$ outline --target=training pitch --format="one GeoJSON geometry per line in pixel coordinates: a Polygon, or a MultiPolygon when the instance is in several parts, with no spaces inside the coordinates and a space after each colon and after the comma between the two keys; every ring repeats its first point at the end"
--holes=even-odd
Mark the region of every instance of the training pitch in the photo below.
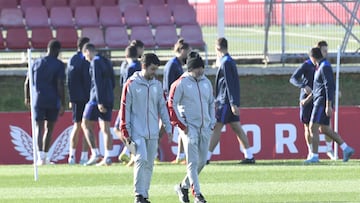
{"type": "MultiPolygon", "coordinates": [[[[201,189],[208,202],[213,203],[265,202],[360,202],[360,167],[359,160],[351,160],[345,164],[341,160],[335,161],[323,160],[317,165],[303,165],[303,160],[275,160],[265,161],[259,160],[256,165],[239,165],[236,161],[213,162],[205,167],[200,176],[201,189]]],[[[117,163],[107,167],[87,167],[78,165],[72,166],[63,164],[49,165],[39,167],[39,181],[34,181],[32,165],[0,165],[0,203],[11,202],[87,202],[117,202],[124,203],[133,202],[132,169],[121,164],[117,163]]],[[[173,189],[175,184],[179,183],[182,179],[186,169],[185,165],[172,165],[168,163],[161,163],[154,166],[154,173],[150,190],[150,201],[154,203],[170,202],[174,203],[179,202],[178,198],[173,189]]],[[[192,195],[190,201],[193,202],[192,195]]]]}

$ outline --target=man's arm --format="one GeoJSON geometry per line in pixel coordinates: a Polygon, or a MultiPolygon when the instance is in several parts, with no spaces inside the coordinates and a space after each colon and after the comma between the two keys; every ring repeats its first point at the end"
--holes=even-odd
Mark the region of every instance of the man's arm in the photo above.
{"type": "Polygon", "coordinates": [[[231,63],[232,62],[226,61],[223,65],[225,81],[226,83],[227,90],[226,90],[229,97],[229,101],[232,107],[235,108],[240,106],[240,84],[237,72],[236,65],[234,68],[231,63]]]}
{"type": "Polygon", "coordinates": [[[24,102],[25,106],[30,107],[30,89],[29,84],[30,86],[29,81],[29,76],[27,76],[24,83],[24,102]]]}

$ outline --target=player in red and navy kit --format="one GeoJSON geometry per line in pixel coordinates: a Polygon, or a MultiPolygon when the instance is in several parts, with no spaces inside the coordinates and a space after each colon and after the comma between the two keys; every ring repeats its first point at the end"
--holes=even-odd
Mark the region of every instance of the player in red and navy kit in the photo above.
{"type": "Polygon", "coordinates": [[[110,61],[102,56],[96,53],[95,46],[87,42],[84,46],[82,51],[85,57],[90,63],[91,87],[89,100],[85,107],[83,115],[83,121],[82,125],[84,133],[91,148],[92,155],[88,162],[84,165],[93,165],[99,160],[100,156],[98,148],[96,147],[93,129],[95,121],[99,121],[99,125],[104,135],[105,152],[104,157],[102,162],[98,163],[98,165],[110,165],[112,162],[110,156],[110,152],[112,149],[112,135],[110,131],[110,124],[112,113],[114,98],[113,90],[115,86],[114,73],[112,65],[110,61]]]}
{"type": "Polygon", "coordinates": [[[57,58],[60,52],[61,46],[60,42],[56,40],[51,40],[48,44],[48,51],[47,56],[36,60],[32,65],[31,68],[33,79],[33,84],[29,84],[29,75],[25,81],[25,105],[30,106],[30,94],[29,87],[33,88],[33,101],[34,114],[35,116],[38,147],[38,156],[37,165],[43,165],[48,163],[47,154],[50,148],[52,134],[58,115],[62,115],[64,113],[65,99],[64,85],[65,75],[65,68],[64,63],[57,58]]]}
{"type": "Polygon", "coordinates": [[[313,108],[310,121],[310,129],[312,140],[313,149],[312,150],[312,156],[305,161],[305,163],[315,163],[319,162],[318,150],[319,140],[319,129],[323,133],[330,137],[340,145],[340,147],[343,151],[343,161],[347,162],[354,152],[354,149],[347,145],[341,137],[335,132],[331,129],[330,124],[330,118],[332,114],[332,108],[334,100],[335,90],[335,85],[333,72],[332,68],[330,64],[322,55],[320,48],[317,47],[312,49],[312,61],[316,61],[318,67],[315,72],[314,76],[313,89],[312,93],[313,95],[313,108]]]}
{"type": "MultiPolygon", "coordinates": [[[[78,143],[81,126],[82,117],[85,106],[89,99],[90,91],[91,77],[90,79],[89,69],[90,63],[86,60],[81,51],[83,47],[83,45],[89,42],[89,38],[83,37],[79,38],[77,43],[78,49],[77,53],[73,55],[70,59],[68,63],[67,72],[67,84],[69,95],[69,105],[72,110],[73,123],[74,123],[72,131],[70,137],[70,145],[68,163],[71,164],[75,164],[76,162],[75,156],[77,143],[78,143]]],[[[82,151],[80,160],[79,164],[85,164],[88,160],[88,145],[85,138],[83,139],[82,146],[82,151]]]]}

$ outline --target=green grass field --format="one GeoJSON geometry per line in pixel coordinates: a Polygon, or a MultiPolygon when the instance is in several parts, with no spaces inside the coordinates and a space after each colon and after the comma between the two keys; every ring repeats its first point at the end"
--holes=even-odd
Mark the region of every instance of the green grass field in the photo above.
{"type": "MultiPolygon", "coordinates": [[[[360,169],[359,160],[351,160],[347,163],[322,160],[321,164],[311,165],[303,165],[303,160],[274,160],[270,161],[258,161],[256,165],[238,165],[235,161],[219,162],[213,162],[205,167],[200,176],[200,180],[202,191],[208,202],[213,203],[265,202],[360,202],[360,178],[359,173],[360,169]]],[[[99,167],[69,166],[64,164],[39,166],[39,179],[36,183],[33,179],[33,165],[14,165],[0,166],[0,202],[82,202],[133,202],[132,169],[121,164],[114,164],[108,167],[99,167]]],[[[175,203],[179,201],[172,187],[181,180],[185,173],[185,166],[161,163],[155,166],[150,192],[150,200],[154,203],[170,202],[175,203]]]]}

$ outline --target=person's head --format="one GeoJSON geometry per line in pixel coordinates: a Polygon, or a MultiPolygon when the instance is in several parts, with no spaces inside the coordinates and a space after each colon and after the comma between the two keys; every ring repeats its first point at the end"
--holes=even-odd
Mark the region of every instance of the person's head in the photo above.
{"type": "Polygon", "coordinates": [[[134,59],[138,58],[137,47],[132,45],[130,45],[126,47],[125,52],[126,58],[133,59],[134,59]]]}
{"type": "Polygon", "coordinates": [[[220,54],[224,54],[228,52],[228,44],[227,40],[223,37],[222,37],[220,38],[219,38],[216,40],[215,47],[217,53],[220,54]]]}
{"type": "Polygon", "coordinates": [[[145,53],[147,54],[143,54],[141,58],[142,72],[145,79],[150,80],[154,78],[156,73],[156,71],[160,65],[160,61],[156,54],[150,53],[145,53]]]}
{"type": "Polygon", "coordinates": [[[181,38],[175,43],[174,47],[174,51],[177,57],[184,62],[186,62],[182,60],[185,60],[187,57],[188,52],[189,54],[190,48],[190,47],[188,43],[187,44],[183,38],[181,38]]]}
{"type": "Polygon", "coordinates": [[[188,54],[187,59],[187,70],[190,74],[192,76],[197,79],[201,77],[204,73],[204,63],[201,57],[198,52],[192,51],[188,54]]]}
{"type": "Polygon", "coordinates": [[[47,51],[48,49],[48,54],[49,56],[58,57],[59,54],[61,49],[61,43],[57,40],[51,40],[48,42],[47,51]]]}
{"type": "Polygon", "coordinates": [[[130,44],[131,45],[135,46],[137,49],[137,53],[139,58],[143,55],[144,51],[144,43],[140,40],[132,40],[130,44]]]}
{"type": "Polygon", "coordinates": [[[326,58],[328,54],[328,45],[326,41],[322,40],[323,41],[319,41],[317,44],[317,47],[320,48],[322,54],[324,58],[326,58]]]}
{"type": "Polygon", "coordinates": [[[321,54],[321,49],[319,47],[315,47],[311,49],[309,53],[309,56],[311,60],[314,63],[312,64],[317,64],[318,66],[318,62],[323,58],[322,52],[321,54]]]}
{"type": "Polygon", "coordinates": [[[94,45],[90,43],[85,43],[87,44],[84,44],[82,51],[83,55],[85,56],[86,60],[91,61],[94,57],[96,54],[96,49],[94,45]]]}
{"type": "Polygon", "coordinates": [[[79,51],[82,51],[84,45],[90,41],[91,40],[87,37],[82,37],[78,38],[77,42],[77,46],[79,51]]]}

